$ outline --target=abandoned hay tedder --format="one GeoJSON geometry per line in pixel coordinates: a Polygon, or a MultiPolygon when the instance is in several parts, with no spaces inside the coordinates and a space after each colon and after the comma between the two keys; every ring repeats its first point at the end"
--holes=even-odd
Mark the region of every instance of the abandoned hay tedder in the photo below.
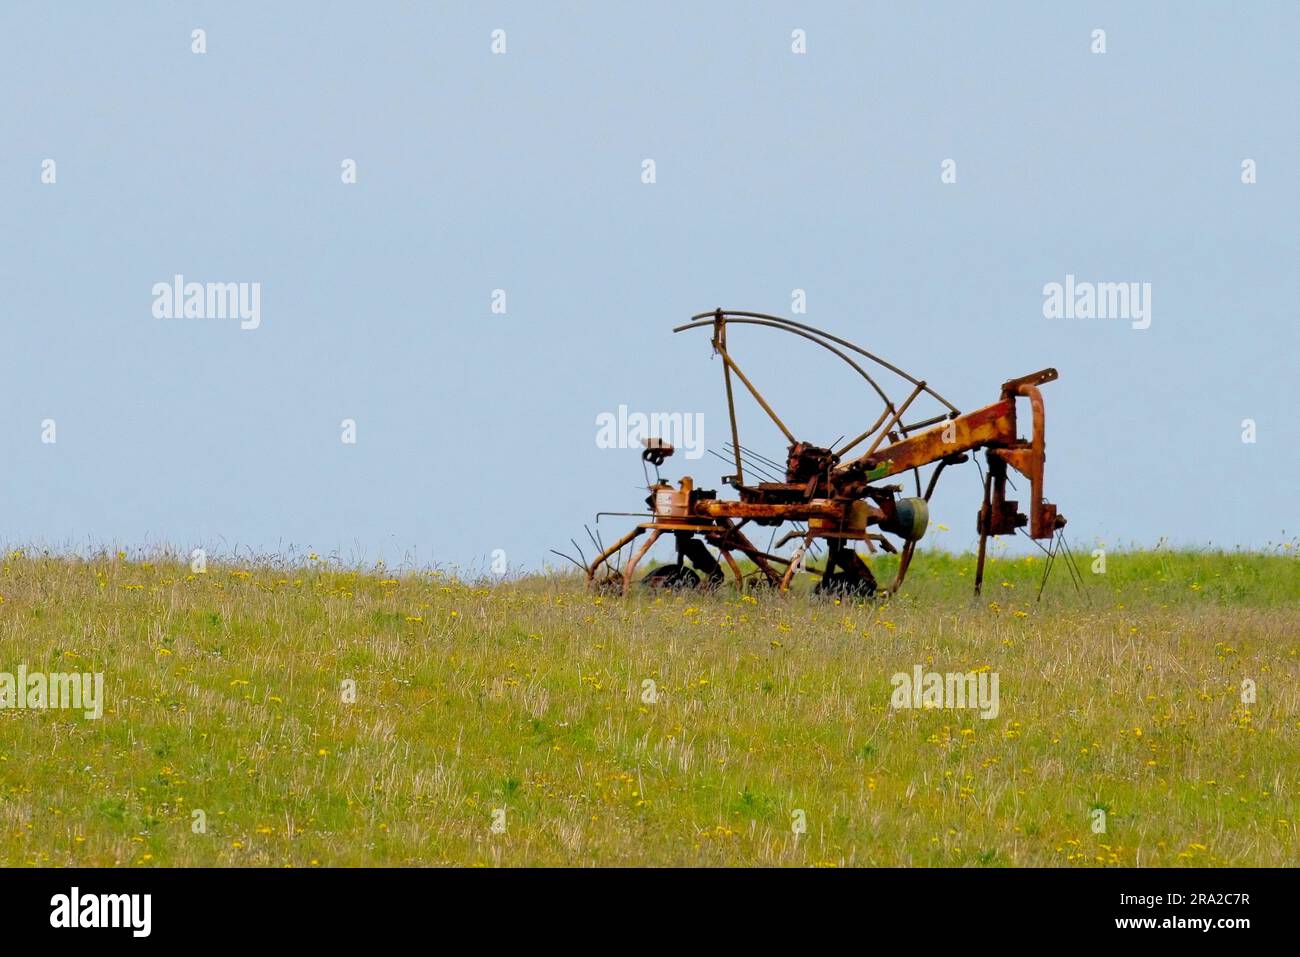
{"type": "Polygon", "coordinates": [[[980,592],[988,536],[1013,534],[1025,528],[1034,540],[1051,539],[1066,522],[1043,496],[1044,408],[1039,386],[1058,377],[1051,368],[1004,382],[997,402],[964,414],[922,381],[850,342],[801,323],[767,314],[718,310],[697,315],[672,331],[710,329],[712,349],[722,360],[731,436],[725,459],[735,470],[721,480],[738,494],[729,500],[683,476],[676,487],[660,478],[658,468],[675,450],[661,438],[644,438],[642,460],[656,468],[642,523],[607,547],[593,534],[598,553],[590,563],[581,562],[589,586],[628,594],[638,567],[661,536],[674,537],[677,561],[656,567],[642,579],[647,585],[674,588],[717,587],[725,581],[724,562],[741,589],[748,582],[787,591],[795,574],[804,570],[818,577],[816,592],[861,596],[894,594],[901,585],[929,519],[928,504],[944,468],[968,461],[971,452],[984,449],[987,465],[977,523],[979,542],[975,591],[980,592]],[[870,427],[837,447],[821,447],[796,438],[728,352],[728,328],[734,325],[752,325],[793,334],[829,350],[862,377],[884,406],[870,427]],[[784,465],[749,450],[740,443],[733,389],[736,381],[744,387],[789,442],[784,465]],[[893,580],[882,586],[854,544],[899,556],[893,580]],[[1005,495],[1009,468],[1025,476],[1030,486],[1026,515],[1005,495]],[[897,403],[863,366],[864,359],[903,383],[904,396],[897,403]],[[1017,401],[1026,399],[1032,415],[1030,438],[1017,436],[1017,401]],[[922,398],[941,407],[937,414],[907,422],[904,418],[922,398]],[[772,529],[771,541],[762,549],[749,537],[755,527],[772,529]],[[903,496],[903,487],[888,480],[911,472],[916,494],[903,496]],[[809,551],[823,558],[820,570],[808,565],[809,551]],[[792,528],[778,541],[775,534],[788,523],[792,528]],[[737,552],[753,567],[742,571],[737,552]],[[775,553],[792,542],[788,556],[775,553]],[[932,468],[924,483],[921,470],[932,468]]]}

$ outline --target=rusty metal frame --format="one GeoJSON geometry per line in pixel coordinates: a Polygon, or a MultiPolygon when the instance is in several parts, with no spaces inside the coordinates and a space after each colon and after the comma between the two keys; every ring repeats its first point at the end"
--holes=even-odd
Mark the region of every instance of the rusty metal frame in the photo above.
{"type": "MultiPolygon", "coordinates": [[[[753,563],[762,580],[786,593],[803,555],[819,539],[827,545],[826,569],[818,573],[824,585],[846,579],[869,585],[876,594],[894,594],[904,582],[920,533],[900,513],[899,487],[877,484],[900,473],[914,471],[919,499],[928,503],[945,466],[968,460],[968,453],[983,449],[990,466],[976,528],[981,536],[975,590],[982,581],[986,540],[990,535],[1011,534],[1028,525],[1030,538],[1050,538],[1066,521],[1043,497],[1044,407],[1038,386],[1058,378],[1054,368],[1004,382],[999,401],[964,414],[923,381],[847,340],[802,323],[762,313],[715,309],[674,328],[673,332],[710,328],[712,350],[722,358],[735,475],[724,478],[740,492],[739,500],[722,500],[712,491],[696,490],[692,479],[684,476],[677,490],[661,481],[651,487],[651,515],[584,566],[589,584],[614,586],[624,595],[630,591],[636,569],[664,533],[677,536],[679,571],[695,537],[716,548],[732,574],[737,588],[744,589],[746,578],[732,552],[740,552],[753,563]],[[860,374],[882,401],[885,409],[870,427],[835,451],[800,442],[741,368],[727,346],[728,324],[758,325],[797,335],[828,350],[860,374]],[[746,484],[732,376],[736,377],[791,444],[784,482],[746,484]],[[808,522],[807,529],[783,537],[781,545],[797,535],[800,541],[790,559],[760,551],[740,529],[748,522],[778,526],[787,522],[808,522]],[[851,545],[860,540],[872,551],[876,543],[900,556],[894,579],[882,589],[851,545]],[[897,404],[849,352],[865,358],[913,385],[905,401],[897,404]],[[1008,465],[1030,479],[1029,516],[1020,514],[1017,503],[1004,498],[1008,465]],[[946,412],[905,425],[903,416],[922,394],[937,400],[946,412]],[[1029,399],[1033,422],[1030,440],[1017,438],[1016,398],[1029,399]],[[625,566],[617,570],[612,558],[648,532],[625,566]],[[846,462],[842,456],[870,438],[866,451],[846,462]],[[922,497],[920,468],[935,465],[922,497]],[[881,532],[889,532],[904,540],[898,549],[881,532]],[[598,578],[602,566],[615,573],[598,578]]],[[[711,581],[722,582],[721,565],[696,550],[691,563],[706,562],[711,581]]]]}

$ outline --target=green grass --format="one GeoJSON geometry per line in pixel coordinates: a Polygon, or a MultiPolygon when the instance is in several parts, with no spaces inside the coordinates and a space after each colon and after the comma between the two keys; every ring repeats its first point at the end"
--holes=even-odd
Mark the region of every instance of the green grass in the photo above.
{"type": "Polygon", "coordinates": [[[12,553],[0,571],[0,670],[103,671],[106,701],[102,721],[63,711],[0,710],[0,863],[7,865],[944,865],[1292,865],[1300,855],[1300,627],[1300,561],[1289,546],[1270,553],[1110,552],[1104,576],[1081,554],[1086,590],[1077,595],[1060,566],[1037,603],[1042,558],[994,558],[980,600],[971,598],[972,557],[919,553],[902,594],[889,604],[847,604],[766,594],[639,595],[627,601],[585,594],[573,577],[537,577],[494,585],[460,582],[445,574],[355,573],[310,562],[304,567],[214,567],[198,576],[177,560],[74,559],[12,553]],[[1000,712],[989,721],[968,710],[892,710],[890,676],[919,664],[934,672],[987,670],[1000,675],[1000,712]],[[1242,704],[1244,678],[1256,682],[1257,702],[1242,704]],[[1106,833],[1093,833],[1093,809],[1106,810],[1106,833]],[[342,701],[343,681],[356,682],[356,703],[342,701]],[[504,833],[492,831],[494,809],[504,809],[504,833]],[[807,830],[791,832],[797,810],[807,830]]]}

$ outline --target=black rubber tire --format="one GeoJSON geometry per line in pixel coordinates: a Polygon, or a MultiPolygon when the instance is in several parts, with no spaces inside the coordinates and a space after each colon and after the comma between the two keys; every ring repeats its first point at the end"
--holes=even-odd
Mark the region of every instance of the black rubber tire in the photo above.
{"type": "Polygon", "coordinates": [[[876,582],[845,572],[835,572],[823,576],[814,589],[814,594],[838,597],[847,597],[868,598],[874,596],[876,589],[876,582]]]}
{"type": "Polygon", "coordinates": [[[698,589],[700,585],[700,577],[693,569],[680,564],[658,566],[643,577],[642,583],[652,588],[660,588],[672,590],[691,590],[698,589]]]}

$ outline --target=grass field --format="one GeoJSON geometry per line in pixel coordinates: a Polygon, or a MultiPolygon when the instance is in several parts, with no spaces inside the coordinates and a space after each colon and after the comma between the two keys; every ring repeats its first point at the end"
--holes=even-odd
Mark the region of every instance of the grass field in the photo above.
{"type": "Polygon", "coordinates": [[[799,596],[641,595],[627,601],[585,594],[572,576],[470,584],[441,573],[352,572],[328,565],[217,567],[196,575],[179,559],[59,558],[12,552],[0,573],[0,671],[104,672],[104,713],[0,709],[0,863],[7,865],[945,865],[1294,865],[1300,857],[1300,560],[1288,545],[1267,553],[1111,552],[1104,575],[1085,570],[1082,596],[1060,569],[1036,603],[1041,558],[994,559],[982,599],[971,599],[972,557],[921,553],[902,596],[886,604],[841,604],[799,596]],[[1000,703],[995,719],[962,709],[891,709],[892,674],[924,670],[997,673],[1000,703]],[[1243,704],[1243,679],[1254,681],[1258,700],[1243,704]]]}

